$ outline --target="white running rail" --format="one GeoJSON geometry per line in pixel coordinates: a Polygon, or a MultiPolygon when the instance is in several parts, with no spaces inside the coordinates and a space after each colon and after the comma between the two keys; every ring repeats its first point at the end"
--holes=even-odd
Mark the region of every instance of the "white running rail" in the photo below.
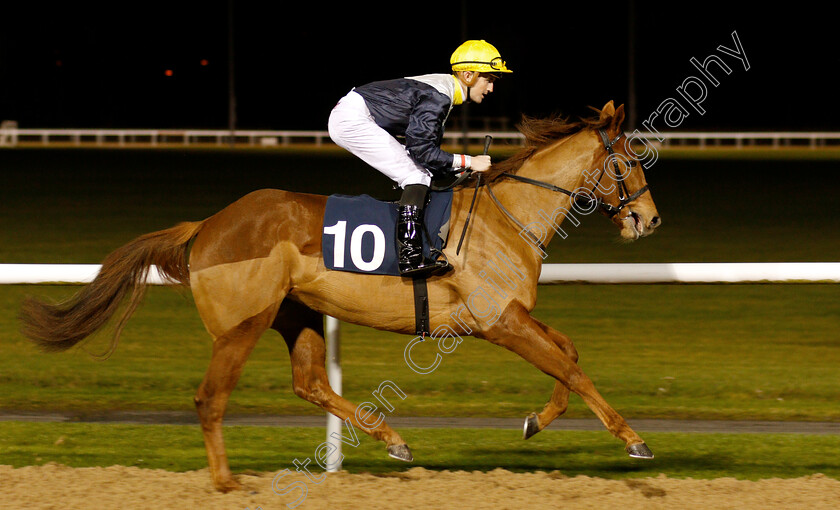
{"type": "MultiPolygon", "coordinates": [[[[327,131],[262,130],[200,130],[124,129],[39,129],[19,128],[13,123],[6,122],[0,129],[0,146],[48,146],[52,145],[88,147],[107,146],[113,147],[184,146],[225,146],[234,141],[237,146],[259,146],[263,147],[286,146],[292,144],[306,144],[320,146],[333,143],[327,131]]],[[[797,146],[813,148],[826,147],[840,147],[840,132],[668,132],[662,133],[640,132],[640,136],[660,147],[689,147],[704,148],[716,146],[727,146],[737,148],[766,146],[774,148],[797,146]]],[[[490,134],[497,140],[504,140],[513,145],[521,144],[524,139],[520,132],[510,131],[484,132],[473,129],[468,135],[470,143],[481,144],[486,134],[490,134]]],[[[445,133],[444,138],[448,144],[463,143],[463,133],[455,131],[445,133]]]]}
{"type": "MultiPolygon", "coordinates": [[[[612,284],[655,283],[776,282],[840,282],[840,262],[783,262],[779,263],[626,263],[604,264],[543,264],[539,284],[553,284],[573,282],[612,284]]],[[[0,284],[78,283],[90,283],[101,267],[97,264],[0,264],[0,284]]],[[[152,270],[149,275],[149,283],[156,284],[166,283],[156,271],[152,270]]]]}

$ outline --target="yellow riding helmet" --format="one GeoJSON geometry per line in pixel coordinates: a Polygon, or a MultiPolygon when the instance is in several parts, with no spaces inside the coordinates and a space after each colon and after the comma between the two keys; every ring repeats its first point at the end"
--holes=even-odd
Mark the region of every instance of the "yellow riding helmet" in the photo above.
{"type": "Polygon", "coordinates": [[[468,40],[459,46],[453,53],[450,59],[450,63],[453,71],[468,71],[494,73],[512,73],[512,71],[506,67],[506,63],[502,59],[498,50],[492,45],[484,40],[468,40]]]}

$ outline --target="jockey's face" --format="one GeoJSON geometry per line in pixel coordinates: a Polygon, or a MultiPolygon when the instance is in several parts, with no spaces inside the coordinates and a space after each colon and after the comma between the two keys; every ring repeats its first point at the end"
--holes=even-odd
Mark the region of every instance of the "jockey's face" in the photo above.
{"type": "Polygon", "coordinates": [[[476,103],[481,103],[486,95],[494,91],[494,83],[497,78],[495,74],[470,71],[463,71],[458,74],[463,85],[469,88],[469,99],[476,103]]]}
{"type": "Polygon", "coordinates": [[[494,83],[496,79],[494,75],[487,73],[479,73],[477,79],[470,89],[470,99],[475,103],[481,103],[486,95],[492,93],[494,89],[494,83]]]}

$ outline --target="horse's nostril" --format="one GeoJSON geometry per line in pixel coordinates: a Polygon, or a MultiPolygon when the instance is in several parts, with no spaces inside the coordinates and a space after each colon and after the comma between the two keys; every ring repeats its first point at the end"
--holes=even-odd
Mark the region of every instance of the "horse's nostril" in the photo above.
{"type": "Polygon", "coordinates": [[[659,217],[657,216],[655,216],[651,219],[650,224],[650,228],[654,228],[658,227],[661,221],[659,217]]]}

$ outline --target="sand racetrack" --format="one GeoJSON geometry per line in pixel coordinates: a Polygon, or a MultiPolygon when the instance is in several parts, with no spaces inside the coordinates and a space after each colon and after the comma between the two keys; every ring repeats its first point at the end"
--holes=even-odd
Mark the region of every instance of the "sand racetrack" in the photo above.
{"type": "MultiPolygon", "coordinates": [[[[488,472],[442,472],[413,468],[404,472],[382,475],[337,473],[329,475],[319,484],[308,482],[308,494],[296,507],[301,510],[332,509],[419,509],[476,508],[499,509],[544,508],[620,508],[624,509],[693,508],[782,508],[835,509],[840,506],[840,482],[819,474],[795,479],[771,479],[754,482],[724,478],[712,480],[673,479],[664,477],[624,480],[609,480],[580,476],[569,478],[557,472],[515,473],[499,469],[488,472]]],[[[55,464],[16,468],[0,465],[0,508],[19,509],[183,509],[265,510],[286,508],[303,495],[300,489],[291,489],[283,496],[272,491],[273,473],[239,475],[246,490],[221,495],[212,488],[207,470],[179,473],[119,466],[104,468],[72,468],[55,464]]],[[[276,482],[275,487],[280,493],[300,477],[296,473],[276,482]]]]}

